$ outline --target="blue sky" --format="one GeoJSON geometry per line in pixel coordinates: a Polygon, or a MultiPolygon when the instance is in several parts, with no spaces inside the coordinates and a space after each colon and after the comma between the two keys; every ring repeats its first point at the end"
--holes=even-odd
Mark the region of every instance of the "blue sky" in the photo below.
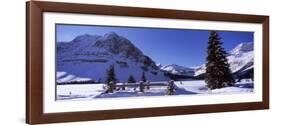
{"type": "MultiPolygon", "coordinates": [[[[206,52],[207,44],[209,35],[209,31],[203,30],[174,29],[147,28],[125,27],[94,26],[84,25],[68,25],[56,24],[56,34],[57,42],[68,42],[74,39],[76,36],[84,34],[103,35],[109,32],[115,32],[118,34],[127,38],[146,55],[152,58],[156,63],[160,63],[163,65],[176,64],[188,67],[201,65],[201,64],[205,63],[207,53],[206,52]]],[[[219,34],[222,39],[221,40],[226,51],[233,49],[237,45],[242,42],[253,42],[253,32],[240,32],[224,31],[220,31],[219,34]]]]}

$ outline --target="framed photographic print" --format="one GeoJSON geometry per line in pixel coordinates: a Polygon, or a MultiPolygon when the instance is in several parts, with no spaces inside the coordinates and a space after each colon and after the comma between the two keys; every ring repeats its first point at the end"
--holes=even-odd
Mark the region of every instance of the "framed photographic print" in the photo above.
{"type": "Polygon", "coordinates": [[[26,122],[30,124],[79,121],[142,117],[219,112],[265,109],[269,108],[269,16],[190,11],[128,7],[82,4],[47,2],[31,1],[26,3],[27,21],[27,33],[26,93],[26,122]]]}

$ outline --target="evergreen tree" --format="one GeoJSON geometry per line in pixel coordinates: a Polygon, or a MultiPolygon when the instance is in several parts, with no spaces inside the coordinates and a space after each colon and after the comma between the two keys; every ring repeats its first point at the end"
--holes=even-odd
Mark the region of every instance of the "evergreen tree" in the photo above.
{"type": "Polygon", "coordinates": [[[107,83],[107,87],[105,88],[107,88],[106,93],[113,93],[114,89],[115,89],[114,86],[114,82],[113,81],[109,81],[111,82],[107,83]]]}
{"type": "Polygon", "coordinates": [[[130,83],[136,83],[136,81],[132,75],[130,75],[127,82],[130,83]]]}
{"type": "Polygon", "coordinates": [[[253,82],[254,80],[254,69],[251,73],[250,71],[250,77],[253,82]]]}
{"type": "Polygon", "coordinates": [[[141,80],[144,82],[146,82],[146,78],[144,70],[142,73],[141,80]]]}
{"type": "Polygon", "coordinates": [[[221,88],[227,86],[233,86],[234,84],[234,80],[232,76],[231,71],[229,67],[228,61],[226,57],[226,52],[222,46],[221,47],[222,43],[220,40],[221,39],[216,31],[211,31],[210,34],[209,38],[207,51],[208,55],[207,57],[206,72],[206,76],[205,80],[207,84],[208,88],[213,89],[221,88]]]}
{"type": "Polygon", "coordinates": [[[169,95],[173,95],[174,94],[176,90],[175,89],[175,85],[173,80],[171,80],[168,82],[167,91],[168,96],[169,95]]]}
{"type": "Polygon", "coordinates": [[[145,88],[144,83],[142,80],[139,84],[139,88],[140,92],[144,92],[144,86],[145,88]]]}
{"type": "Polygon", "coordinates": [[[109,69],[107,71],[107,78],[106,82],[108,83],[112,82],[111,81],[115,83],[116,81],[116,77],[115,72],[114,65],[110,65],[109,69]]]}

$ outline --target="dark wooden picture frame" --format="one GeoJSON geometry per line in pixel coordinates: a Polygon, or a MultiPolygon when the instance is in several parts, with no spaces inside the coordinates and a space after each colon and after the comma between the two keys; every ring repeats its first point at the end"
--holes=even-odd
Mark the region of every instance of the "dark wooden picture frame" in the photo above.
{"type": "Polygon", "coordinates": [[[187,114],[206,113],[216,112],[237,111],[247,110],[269,109],[269,16],[252,15],[219,13],[209,12],[187,11],[162,9],[140,8],[130,7],[110,6],[83,4],[62,3],[31,1],[26,3],[26,123],[33,124],[44,123],[67,122],[79,121],[96,120],[112,119],[127,118],[144,117],[187,114]],[[170,19],[187,19],[192,20],[215,21],[237,22],[248,23],[255,23],[262,24],[263,55],[262,56],[263,64],[262,72],[263,70],[262,93],[262,102],[233,103],[229,104],[218,104],[204,105],[182,106],[149,108],[128,109],[95,111],[70,112],[62,113],[43,113],[43,50],[44,49],[43,42],[43,12],[51,12],[74,13],[87,14],[110,15],[118,16],[141,17],[163,18],[170,19]]]}

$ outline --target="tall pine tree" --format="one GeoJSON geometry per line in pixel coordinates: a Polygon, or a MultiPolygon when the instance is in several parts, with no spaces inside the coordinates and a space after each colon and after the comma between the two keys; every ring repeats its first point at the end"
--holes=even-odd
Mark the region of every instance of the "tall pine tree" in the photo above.
{"type": "Polygon", "coordinates": [[[142,73],[141,80],[144,82],[146,82],[146,78],[144,70],[142,73]]]}
{"type": "Polygon", "coordinates": [[[128,80],[127,82],[130,83],[135,83],[136,81],[132,75],[129,75],[128,80]]]}
{"type": "Polygon", "coordinates": [[[222,42],[219,40],[221,39],[216,31],[211,31],[210,34],[209,38],[207,51],[208,55],[207,57],[206,72],[206,76],[205,80],[208,88],[213,89],[221,88],[227,86],[233,86],[234,84],[234,80],[232,76],[231,71],[229,67],[228,61],[226,57],[226,52],[222,46],[222,42]]]}
{"type": "Polygon", "coordinates": [[[106,81],[107,83],[111,82],[111,81],[115,83],[117,79],[116,78],[115,72],[114,65],[110,65],[109,69],[107,71],[107,77],[106,81]]]}

